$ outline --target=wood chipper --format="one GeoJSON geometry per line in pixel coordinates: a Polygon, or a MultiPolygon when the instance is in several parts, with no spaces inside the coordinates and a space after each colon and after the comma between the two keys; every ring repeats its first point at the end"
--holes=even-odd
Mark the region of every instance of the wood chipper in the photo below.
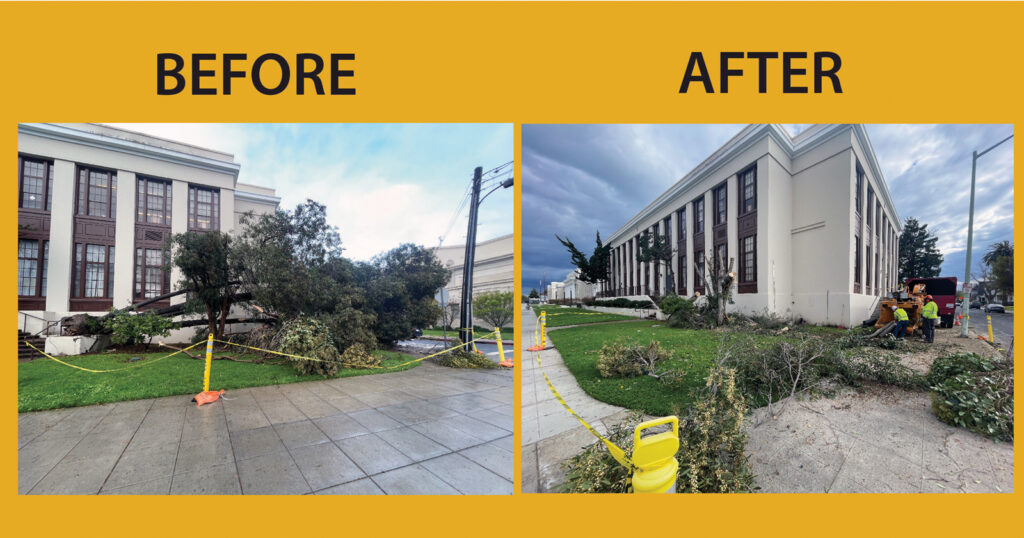
{"type": "Polygon", "coordinates": [[[922,312],[927,294],[925,284],[919,283],[912,286],[906,286],[902,289],[894,291],[887,297],[882,298],[880,302],[878,318],[874,326],[878,330],[872,336],[884,335],[895,326],[893,305],[902,308],[907,312],[909,320],[906,332],[908,334],[915,334],[921,329],[922,321],[922,312]]]}

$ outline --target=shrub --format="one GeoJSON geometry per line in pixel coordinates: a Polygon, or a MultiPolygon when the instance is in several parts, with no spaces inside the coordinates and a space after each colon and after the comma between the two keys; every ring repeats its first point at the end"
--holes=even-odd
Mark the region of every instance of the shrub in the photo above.
{"type": "Polygon", "coordinates": [[[465,350],[461,348],[454,348],[450,351],[437,357],[436,361],[439,365],[453,368],[476,369],[495,369],[499,366],[482,354],[465,350]]]}
{"type": "Polygon", "coordinates": [[[159,315],[152,311],[147,311],[143,313],[133,314],[123,310],[118,310],[113,312],[111,316],[103,320],[103,324],[111,333],[112,343],[129,345],[143,342],[148,347],[154,336],[168,336],[176,324],[170,319],[159,315]]]}
{"type": "Polygon", "coordinates": [[[630,377],[655,373],[655,377],[659,377],[655,372],[656,365],[670,356],[668,352],[662,349],[658,341],[651,341],[646,345],[631,345],[621,341],[617,341],[602,346],[596,366],[602,377],[630,377]]]}
{"type": "MultiPolygon", "coordinates": [[[[744,398],[735,385],[734,372],[729,368],[714,367],[710,373],[705,388],[692,411],[680,420],[680,447],[676,457],[680,465],[676,492],[686,493],[707,492],[747,492],[753,489],[753,477],[747,458],[743,453],[747,439],[744,421],[747,408],[744,398]]],[[[603,443],[598,442],[591,445],[565,463],[567,480],[562,489],[571,493],[627,493],[631,472],[613,459],[603,443]]],[[[623,422],[609,429],[607,438],[629,454],[633,452],[633,430],[643,419],[642,414],[634,412],[623,422]]]]}
{"type": "Polygon", "coordinates": [[[334,345],[333,337],[327,327],[315,319],[306,317],[299,317],[284,324],[276,338],[277,347],[280,352],[310,358],[315,360],[300,359],[289,357],[290,361],[297,372],[302,375],[316,374],[321,375],[332,375],[336,374],[341,364],[339,354],[334,345]]]}
{"type": "Polygon", "coordinates": [[[692,308],[692,301],[674,294],[665,297],[659,302],[658,307],[666,316],[670,316],[679,310],[687,307],[692,308]]]}
{"type": "Polygon", "coordinates": [[[670,311],[661,310],[669,316],[666,321],[666,325],[673,328],[702,329],[710,327],[714,325],[714,313],[710,310],[698,308],[694,301],[680,297],[678,301],[669,301],[668,307],[670,311]]]}
{"type": "Polygon", "coordinates": [[[710,372],[706,383],[704,396],[697,401],[692,411],[680,426],[680,446],[677,456],[680,466],[677,491],[690,493],[705,492],[747,492],[753,490],[753,475],[744,451],[747,439],[744,420],[747,410],[745,398],[736,385],[735,370],[716,365],[710,372]]]}
{"type": "Polygon", "coordinates": [[[992,438],[1007,441],[1013,441],[1013,368],[1010,362],[992,359],[971,353],[959,353],[940,357],[934,362],[928,376],[932,391],[932,408],[937,418],[948,424],[961,427],[992,438]]]}
{"type": "Polygon", "coordinates": [[[377,340],[372,329],[375,318],[374,314],[361,311],[354,308],[339,308],[334,312],[319,315],[316,319],[330,331],[335,348],[339,350],[346,350],[354,345],[360,345],[366,350],[371,350],[377,348],[377,340]]]}
{"type": "Polygon", "coordinates": [[[594,300],[594,306],[621,308],[646,309],[655,306],[651,301],[636,301],[623,298],[617,298],[610,300],[594,300]]]}
{"type": "Polygon", "coordinates": [[[341,367],[348,368],[367,369],[380,367],[380,358],[368,353],[362,344],[356,343],[347,348],[340,356],[341,367]]]}
{"type": "Polygon", "coordinates": [[[783,317],[766,309],[763,311],[746,316],[747,319],[757,325],[759,329],[770,331],[775,331],[783,328],[789,325],[788,321],[783,317]]]}

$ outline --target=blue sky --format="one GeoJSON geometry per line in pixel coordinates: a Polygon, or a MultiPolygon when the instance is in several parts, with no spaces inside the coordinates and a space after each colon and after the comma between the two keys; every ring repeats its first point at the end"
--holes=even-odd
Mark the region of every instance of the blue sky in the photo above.
{"type": "MultiPolygon", "coordinates": [[[[551,281],[562,280],[573,268],[564,247],[554,239],[554,234],[566,235],[589,253],[593,249],[595,229],[607,237],[739,131],[742,125],[523,125],[523,185],[522,286],[525,291],[551,281]]],[[[964,277],[972,150],[982,150],[1013,133],[1012,125],[867,125],[867,129],[900,219],[915,217],[939,238],[938,245],[945,257],[941,274],[964,277]]],[[[990,243],[1013,239],[1013,140],[979,159],[975,213],[973,270],[990,243]]],[[[806,128],[807,124],[787,124],[786,129],[795,134],[806,128]]]]}
{"type": "MultiPolygon", "coordinates": [[[[282,208],[292,209],[309,197],[326,205],[329,222],[338,227],[346,256],[362,261],[407,241],[431,247],[438,245],[439,237],[447,233],[444,245],[465,244],[467,209],[452,219],[469,185],[476,165],[487,170],[513,159],[514,130],[511,124],[109,124],[115,126],[230,153],[241,166],[239,181],[276,189],[282,208]]],[[[513,189],[502,189],[488,197],[481,207],[477,239],[481,241],[513,233],[513,189]]]]}

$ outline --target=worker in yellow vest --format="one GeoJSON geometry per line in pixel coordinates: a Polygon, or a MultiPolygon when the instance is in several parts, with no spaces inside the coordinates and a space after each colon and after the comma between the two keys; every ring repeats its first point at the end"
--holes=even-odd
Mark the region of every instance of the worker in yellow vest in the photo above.
{"type": "Polygon", "coordinates": [[[925,299],[926,303],[923,308],[922,313],[924,331],[923,329],[924,336],[927,342],[932,343],[934,342],[934,336],[935,324],[938,318],[938,307],[931,295],[927,295],[925,299]]]}
{"type": "Polygon", "coordinates": [[[896,321],[896,325],[893,331],[894,336],[899,339],[903,339],[907,327],[909,322],[909,317],[907,313],[903,308],[893,305],[892,308],[894,312],[894,320],[896,321]]]}

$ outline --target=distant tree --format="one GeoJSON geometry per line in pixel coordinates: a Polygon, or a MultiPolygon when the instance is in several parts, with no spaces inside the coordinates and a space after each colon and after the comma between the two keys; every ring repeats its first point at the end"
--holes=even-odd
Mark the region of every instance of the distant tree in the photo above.
{"type": "Polygon", "coordinates": [[[537,289],[536,288],[532,288],[528,296],[528,297],[532,299],[541,297],[537,289]]]}
{"type": "Polygon", "coordinates": [[[1012,242],[1008,240],[1004,240],[990,245],[986,253],[982,259],[985,264],[992,268],[998,259],[1004,257],[1013,257],[1013,252],[1014,248],[1012,242]]]}
{"type": "Polygon", "coordinates": [[[994,278],[994,286],[1006,296],[1008,297],[1013,295],[1013,258],[1010,256],[1003,256],[996,259],[992,266],[992,275],[994,278]]]}
{"type": "Polygon", "coordinates": [[[172,263],[182,271],[182,279],[178,287],[194,290],[188,295],[185,305],[185,313],[205,313],[208,321],[208,331],[216,338],[221,338],[238,284],[230,263],[232,244],[231,235],[215,230],[202,232],[192,231],[172,236],[170,240],[170,246],[172,250],[172,263]]]}
{"type": "Polygon", "coordinates": [[[579,271],[578,280],[593,284],[608,280],[610,274],[611,252],[611,246],[603,245],[599,231],[596,234],[596,244],[593,252],[589,257],[577,248],[570,239],[555,235],[556,239],[566,247],[570,254],[572,263],[579,271]]]}
{"type": "Polygon", "coordinates": [[[356,279],[366,291],[367,306],[377,315],[372,329],[379,341],[388,344],[411,336],[413,329],[432,325],[443,314],[434,297],[438,290],[445,285],[450,277],[450,271],[442,265],[431,250],[418,245],[404,244],[374,258],[371,263],[360,263],[355,266],[356,279]]]}
{"type": "Polygon", "coordinates": [[[667,235],[654,235],[649,233],[645,233],[640,236],[637,247],[636,258],[638,262],[647,263],[655,263],[656,270],[662,263],[665,265],[666,283],[665,295],[675,292],[673,284],[674,278],[672,268],[673,248],[670,240],[667,235]]]}
{"type": "Polygon", "coordinates": [[[514,309],[513,305],[514,301],[514,296],[512,292],[504,292],[495,291],[478,294],[474,299],[473,304],[473,312],[475,316],[488,322],[491,327],[502,328],[509,324],[512,320],[514,309]]]}
{"type": "Polygon", "coordinates": [[[927,224],[921,224],[913,217],[906,219],[903,230],[899,239],[898,272],[899,282],[905,282],[907,278],[924,277],[939,277],[944,256],[936,248],[937,238],[927,230],[927,224]]]}

